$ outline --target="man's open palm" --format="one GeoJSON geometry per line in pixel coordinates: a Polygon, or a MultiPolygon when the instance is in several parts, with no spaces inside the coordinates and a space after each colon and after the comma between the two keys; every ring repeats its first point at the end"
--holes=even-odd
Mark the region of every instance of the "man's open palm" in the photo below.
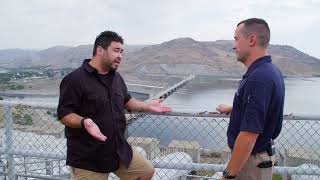
{"type": "Polygon", "coordinates": [[[85,119],[84,124],[84,126],[88,133],[96,139],[102,141],[104,141],[108,138],[102,134],[99,128],[92,120],[93,119],[85,119]]]}
{"type": "Polygon", "coordinates": [[[158,99],[150,101],[147,105],[148,107],[148,111],[153,112],[167,112],[171,111],[171,108],[167,106],[161,106],[161,104],[160,103],[164,100],[162,99],[158,99]]]}

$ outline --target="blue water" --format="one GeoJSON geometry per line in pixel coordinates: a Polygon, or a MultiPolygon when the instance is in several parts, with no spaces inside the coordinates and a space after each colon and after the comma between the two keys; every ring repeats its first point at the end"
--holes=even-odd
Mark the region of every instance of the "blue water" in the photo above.
{"type": "MultiPolygon", "coordinates": [[[[193,82],[187,85],[172,95],[167,98],[164,102],[165,105],[172,106],[176,110],[188,110],[211,111],[215,111],[215,109],[219,104],[223,103],[232,105],[233,97],[236,90],[238,80],[232,79],[228,79],[229,83],[221,83],[221,80],[217,79],[207,80],[208,81],[197,82],[193,82]]],[[[286,91],[284,111],[286,113],[320,113],[320,95],[318,94],[320,91],[320,78],[285,78],[286,87],[286,91]]]]}
{"type": "MultiPolygon", "coordinates": [[[[222,103],[228,104],[232,104],[234,94],[236,90],[239,79],[228,79],[222,78],[220,79],[208,77],[204,79],[198,78],[180,89],[166,99],[162,104],[170,106],[175,110],[180,111],[190,110],[197,111],[214,111],[217,106],[222,103]]],[[[320,78],[285,78],[286,88],[286,92],[284,112],[287,114],[292,113],[320,113],[320,95],[317,94],[320,92],[320,78]]],[[[24,98],[18,97],[3,97],[8,100],[33,101],[58,103],[58,97],[33,97],[25,96],[24,98]]]]}

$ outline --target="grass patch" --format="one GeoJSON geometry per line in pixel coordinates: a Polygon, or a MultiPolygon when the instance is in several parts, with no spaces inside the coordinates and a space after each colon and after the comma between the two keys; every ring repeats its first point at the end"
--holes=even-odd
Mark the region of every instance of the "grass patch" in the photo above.
{"type": "Polygon", "coordinates": [[[0,107],[0,123],[3,123],[4,119],[4,112],[3,107],[0,107]]]}
{"type": "Polygon", "coordinates": [[[273,174],[272,180],[282,180],[282,179],[281,175],[277,174],[273,174]]]}
{"type": "Polygon", "coordinates": [[[24,113],[23,109],[18,106],[18,107],[15,108],[12,113],[13,121],[15,123],[22,125],[29,125],[29,126],[33,125],[33,120],[31,115],[26,113],[24,113]]]}
{"type": "Polygon", "coordinates": [[[211,171],[200,170],[199,172],[198,170],[198,175],[201,176],[209,176],[210,177],[214,175],[216,173],[211,171]]]}

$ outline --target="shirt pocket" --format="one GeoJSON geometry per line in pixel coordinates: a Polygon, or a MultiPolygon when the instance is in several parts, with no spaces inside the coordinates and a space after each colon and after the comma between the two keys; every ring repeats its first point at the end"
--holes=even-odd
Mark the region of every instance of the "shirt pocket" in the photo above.
{"type": "Polygon", "coordinates": [[[124,107],[125,109],[124,102],[125,98],[124,95],[118,92],[116,92],[114,98],[114,102],[116,111],[115,116],[118,121],[121,131],[122,130],[123,132],[126,125],[126,118],[124,114],[124,107]]]}
{"type": "Polygon", "coordinates": [[[99,108],[103,106],[103,99],[98,96],[99,95],[93,94],[88,94],[84,99],[82,106],[82,111],[84,115],[90,118],[91,118],[95,117],[98,109],[99,108]]]}
{"type": "Polygon", "coordinates": [[[113,93],[115,94],[114,98],[114,102],[118,113],[123,113],[124,107],[124,95],[118,92],[113,93]]]}

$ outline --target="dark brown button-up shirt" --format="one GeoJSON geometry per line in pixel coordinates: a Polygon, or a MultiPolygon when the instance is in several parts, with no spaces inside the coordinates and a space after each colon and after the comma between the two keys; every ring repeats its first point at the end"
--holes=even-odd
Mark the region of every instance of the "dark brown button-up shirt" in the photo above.
{"type": "Polygon", "coordinates": [[[122,78],[118,72],[112,71],[105,75],[98,74],[97,70],[88,64],[91,59],[86,59],[80,67],[66,76],[62,81],[60,85],[60,94],[59,103],[57,111],[59,120],[71,113],[75,113],[83,117],[89,117],[95,122],[102,132],[108,139],[104,142],[95,139],[82,128],[75,128],[65,127],[65,135],[67,139],[67,165],[74,167],[92,171],[105,173],[112,172],[119,169],[119,160],[128,167],[132,158],[132,151],[131,147],[127,142],[124,136],[126,125],[126,119],[124,113],[125,104],[129,101],[131,97],[127,92],[127,88],[122,78]]]}

